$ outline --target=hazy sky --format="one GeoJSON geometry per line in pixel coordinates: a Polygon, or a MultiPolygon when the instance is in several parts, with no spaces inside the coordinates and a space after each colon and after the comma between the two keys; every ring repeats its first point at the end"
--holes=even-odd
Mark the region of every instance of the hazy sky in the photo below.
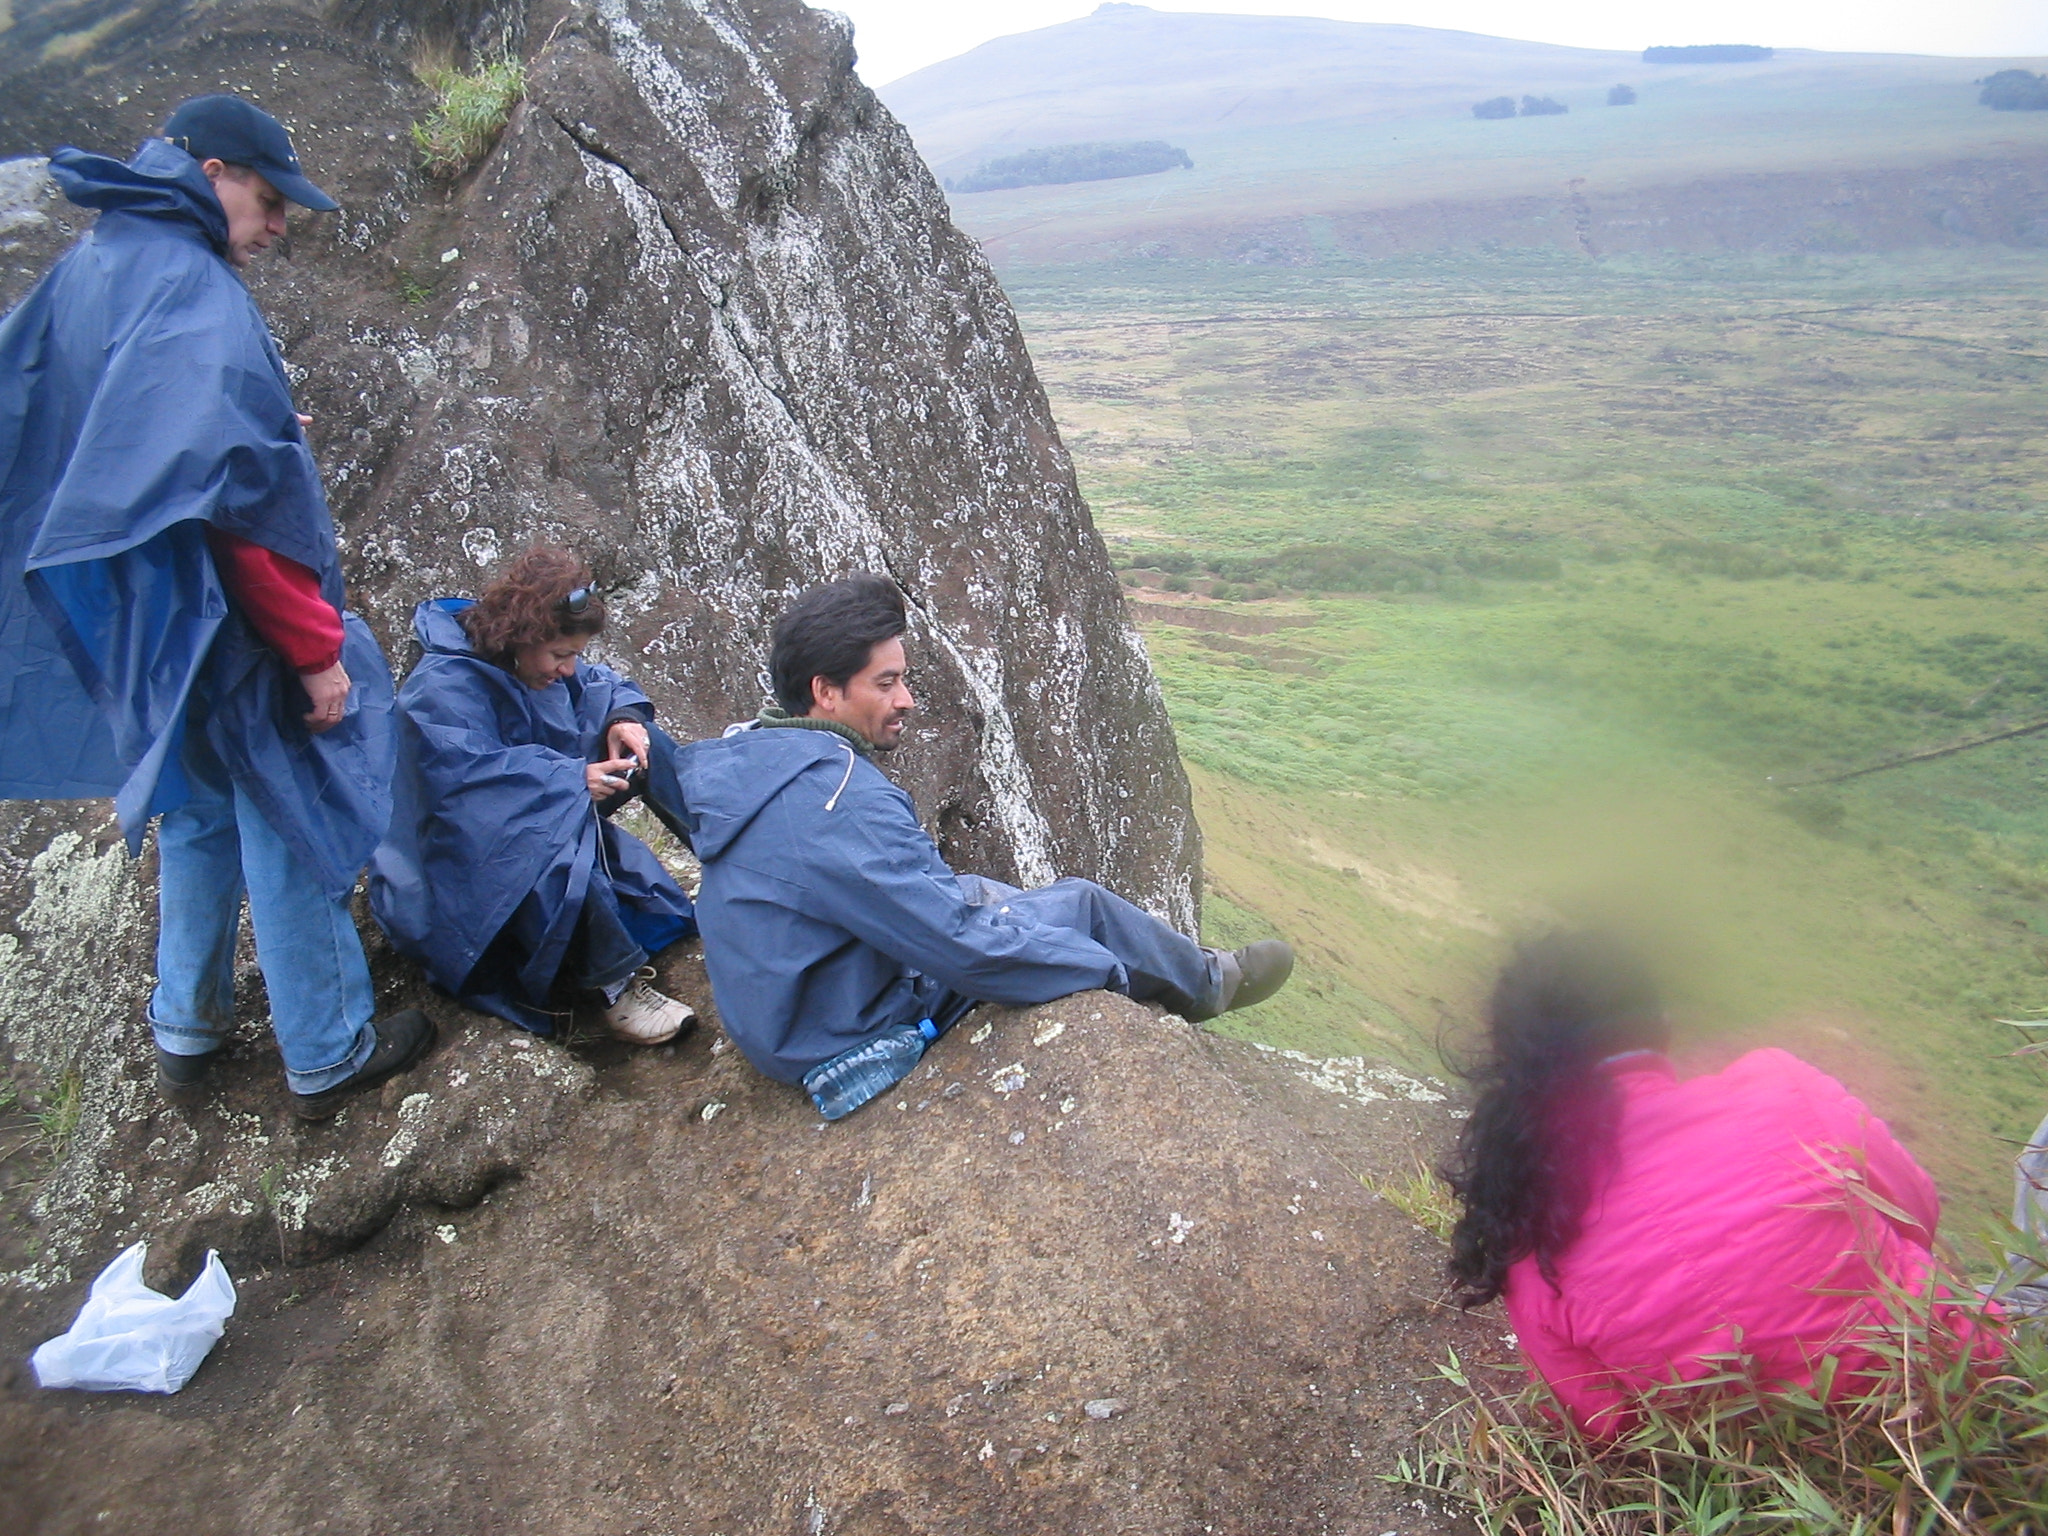
{"type": "MultiPolygon", "coordinates": [[[[1609,0],[1294,0],[1172,0],[1154,9],[1276,15],[1313,15],[1356,21],[1422,25],[1578,46],[1634,50],[1655,44],[1743,42],[1844,51],[1903,52],[2000,57],[2048,56],[2048,0],[1609,0]]],[[[823,0],[854,19],[863,79],[877,86],[1001,35],[1037,29],[1089,14],[1096,0],[823,0]]]]}

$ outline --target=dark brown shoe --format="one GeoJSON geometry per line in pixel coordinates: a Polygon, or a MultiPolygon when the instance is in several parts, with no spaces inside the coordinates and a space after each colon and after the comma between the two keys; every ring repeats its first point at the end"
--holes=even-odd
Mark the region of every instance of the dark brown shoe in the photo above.
{"type": "Polygon", "coordinates": [[[1214,1005],[1186,1015],[1191,1022],[1203,1023],[1224,1013],[1261,1003],[1279,991],[1291,975],[1295,957],[1290,945],[1279,939],[1263,939],[1233,951],[1216,951],[1221,979],[1214,1005]]]}
{"type": "Polygon", "coordinates": [[[373,1025],[378,1040],[372,1054],[355,1073],[334,1087],[312,1094],[291,1094],[293,1111],[299,1120],[322,1121],[335,1116],[351,1096],[376,1086],[412,1067],[431,1050],[437,1038],[433,1022],[419,1009],[405,1009],[373,1025]]]}
{"type": "Polygon", "coordinates": [[[196,1055],[180,1055],[167,1052],[159,1045],[156,1049],[156,1078],[161,1098],[173,1106],[188,1110],[202,1105],[207,1100],[212,1066],[220,1054],[219,1050],[196,1055]]]}

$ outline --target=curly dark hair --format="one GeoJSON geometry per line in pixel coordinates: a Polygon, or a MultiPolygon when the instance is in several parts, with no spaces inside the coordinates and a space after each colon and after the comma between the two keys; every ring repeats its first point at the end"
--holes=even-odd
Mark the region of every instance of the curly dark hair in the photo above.
{"type": "Polygon", "coordinates": [[[460,619],[477,654],[501,666],[509,667],[516,650],[564,635],[599,634],[606,625],[605,605],[593,587],[591,570],[572,552],[543,542],[518,553],[496,572],[474,605],[461,613],[460,619]],[[583,611],[571,614],[563,604],[578,587],[590,592],[583,611]]]}
{"type": "Polygon", "coordinates": [[[1586,934],[1553,934],[1521,945],[1499,976],[1488,1009],[1489,1054],[1485,1062],[1461,1071],[1479,1095],[1442,1176],[1465,1208],[1451,1235],[1450,1275],[1466,1308],[1497,1297],[1513,1264],[1534,1253],[1542,1274],[1556,1284],[1554,1262],[1577,1238],[1594,1180],[1615,1133],[1618,1105],[1608,1079],[1592,1069],[1605,1057],[1638,1048],[1663,1049],[1669,1040],[1656,984],[1637,954],[1608,937],[1586,934]]]}

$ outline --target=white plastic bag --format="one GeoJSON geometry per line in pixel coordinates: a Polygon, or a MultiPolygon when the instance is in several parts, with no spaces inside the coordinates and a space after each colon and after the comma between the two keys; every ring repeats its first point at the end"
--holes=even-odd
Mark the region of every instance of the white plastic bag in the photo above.
{"type": "Polygon", "coordinates": [[[68,1332],[42,1344],[30,1359],[41,1387],[175,1393],[188,1381],[220,1336],[237,1300],[234,1286],[216,1252],[209,1251],[202,1271],[182,1297],[174,1299],[147,1287],[141,1279],[147,1244],[137,1243],[118,1256],[93,1283],[87,1300],[68,1332]]]}

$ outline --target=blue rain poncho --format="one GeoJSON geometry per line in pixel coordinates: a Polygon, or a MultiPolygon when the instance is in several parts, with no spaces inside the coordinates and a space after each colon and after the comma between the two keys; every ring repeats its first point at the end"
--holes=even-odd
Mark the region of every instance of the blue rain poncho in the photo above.
{"type": "MultiPolygon", "coordinates": [[[[1012,1005],[1034,1004],[1092,988],[1128,989],[1128,972],[1117,955],[1076,929],[1033,919],[1029,901],[992,903],[974,898],[983,881],[953,874],[920,824],[909,796],[842,737],[827,730],[784,728],[742,730],[680,748],[675,755],[682,818],[704,870],[696,912],[721,1023],[752,1064],[769,1077],[795,1084],[812,1068],[885,1030],[924,1019],[948,996],[1012,1005]]],[[[1193,947],[1159,924],[1160,943],[1193,947]]]]}
{"type": "MultiPolygon", "coordinates": [[[[548,995],[588,902],[608,893],[630,938],[651,955],[694,930],[690,900],[643,842],[601,816],[587,788],[586,765],[606,759],[607,725],[624,717],[652,725],[653,706],[638,686],[602,665],[579,661],[575,675],[536,690],[473,651],[458,616],[472,601],[445,597],[419,605],[413,626],[424,654],[398,693],[400,751],[390,831],[371,862],[370,894],[373,913],[399,950],[422,963],[434,985],[470,1005],[544,1034],[553,1031],[548,995]],[[529,947],[494,942],[530,895],[537,905],[521,928],[539,935],[529,947]]],[[[669,744],[655,732],[657,754],[669,744]]]]}
{"type": "Polygon", "coordinates": [[[72,202],[102,211],[99,222],[0,325],[0,798],[111,797],[132,851],[151,817],[186,800],[179,750],[196,702],[211,744],[270,824],[331,896],[345,896],[384,830],[394,749],[391,676],[373,636],[357,616],[345,614],[342,660],[355,684],[343,722],[316,736],[302,725],[308,702],[296,674],[259,640],[224,592],[205,543],[209,524],[308,567],[339,611],[343,587],[332,520],[271,333],[226,255],[227,219],[197,161],[171,143],[152,139],[127,163],[66,148],[53,154],[50,173],[72,202]]]}

